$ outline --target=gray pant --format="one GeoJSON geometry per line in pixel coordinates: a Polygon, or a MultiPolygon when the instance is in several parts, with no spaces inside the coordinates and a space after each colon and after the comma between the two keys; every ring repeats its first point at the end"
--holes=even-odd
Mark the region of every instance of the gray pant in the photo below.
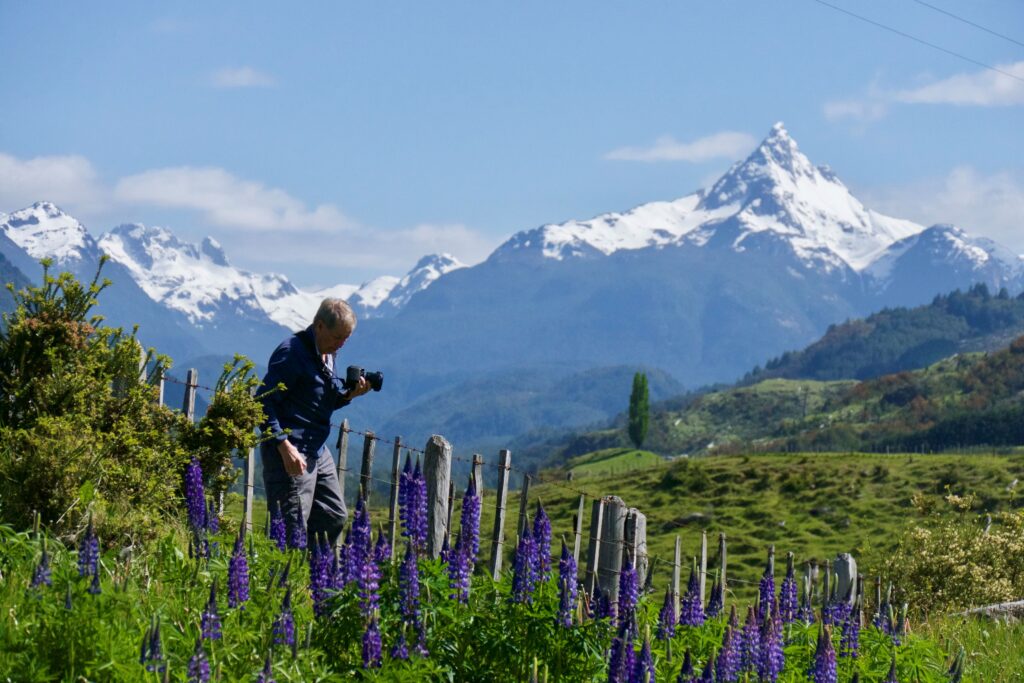
{"type": "Polygon", "coordinates": [[[279,504],[285,521],[289,546],[297,528],[306,528],[308,543],[312,543],[316,536],[325,534],[331,546],[335,545],[347,519],[347,512],[333,459],[329,450],[324,446],[315,458],[307,457],[307,473],[296,477],[288,476],[274,441],[261,443],[261,454],[264,484],[270,513],[274,515],[279,504]]]}

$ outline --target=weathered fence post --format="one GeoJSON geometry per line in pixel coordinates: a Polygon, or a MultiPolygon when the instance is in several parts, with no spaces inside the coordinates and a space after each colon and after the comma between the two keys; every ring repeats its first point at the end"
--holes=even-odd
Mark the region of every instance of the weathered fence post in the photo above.
{"type": "Polygon", "coordinates": [[[604,499],[598,499],[593,502],[592,507],[590,534],[588,542],[588,549],[586,575],[585,579],[587,593],[593,596],[598,574],[598,570],[601,545],[600,539],[603,526],[604,504],[604,499]]]}
{"type": "MultiPolygon", "coordinates": [[[[348,439],[349,428],[347,419],[344,419],[340,428],[336,447],[338,459],[337,466],[337,476],[343,504],[345,501],[345,494],[346,474],[348,470],[347,463],[348,439]]],[[[339,535],[339,544],[342,542],[339,535]]]]}
{"type": "MultiPolygon", "coordinates": [[[[682,553],[682,544],[680,535],[676,535],[675,540],[671,590],[673,594],[674,613],[678,621],[679,617],[680,597],[680,581],[682,553]]],[[[703,598],[700,604],[704,605],[703,598]]]]}
{"type": "Polygon", "coordinates": [[[246,461],[244,516],[246,533],[251,533],[253,530],[253,509],[255,482],[255,448],[249,448],[246,461]]]}
{"type": "Polygon", "coordinates": [[[503,530],[505,518],[510,470],[511,451],[502,449],[499,453],[497,498],[496,503],[496,510],[492,538],[490,565],[490,572],[493,580],[499,581],[503,557],[504,534],[503,530]]]}
{"type": "Polygon", "coordinates": [[[447,532],[445,525],[448,492],[450,487],[452,447],[441,435],[433,435],[426,444],[424,466],[427,488],[428,510],[428,523],[427,552],[431,559],[438,559],[447,532]]]}
{"type": "Polygon", "coordinates": [[[850,553],[843,553],[836,556],[835,569],[837,576],[837,590],[836,592],[837,600],[846,600],[851,606],[855,603],[857,595],[857,563],[850,553]]]}
{"type": "Polygon", "coordinates": [[[451,537],[453,513],[455,501],[455,483],[452,479],[449,484],[449,488],[447,502],[446,525],[446,538],[451,547],[451,537]]]}
{"type": "Polygon", "coordinates": [[[574,540],[573,555],[577,568],[579,567],[579,558],[581,550],[582,537],[583,517],[585,505],[585,495],[581,495],[578,504],[578,510],[575,516],[574,523],[574,540]]]}
{"type": "Polygon", "coordinates": [[[399,501],[398,497],[399,485],[401,447],[401,436],[396,436],[394,440],[393,461],[391,476],[389,506],[389,515],[388,530],[389,540],[391,547],[391,554],[392,562],[396,562],[396,553],[398,529],[398,516],[399,501]]]}
{"type": "Polygon", "coordinates": [[[528,523],[528,494],[531,481],[531,475],[524,474],[521,490],[520,499],[519,517],[517,527],[517,533],[520,537],[524,534],[528,523]]]}
{"type": "Polygon", "coordinates": [[[624,531],[625,542],[637,572],[638,586],[645,586],[648,568],[648,562],[646,532],[646,516],[636,508],[628,508],[624,531]]]}
{"type": "Polygon", "coordinates": [[[368,506],[370,501],[372,484],[372,468],[375,451],[375,433],[367,429],[364,436],[361,468],[360,483],[361,494],[368,506]]]}
{"type": "Polygon", "coordinates": [[[830,560],[825,560],[825,571],[823,593],[823,598],[821,604],[824,605],[830,601],[832,596],[831,592],[832,582],[832,568],[830,560]]]}
{"type": "Polygon", "coordinates": [[[165,404],[165,373],[162,367],[158,370],[157,381],[157,398],[158,406],[163,407],[165,404]]]}
{"type": "MultiPolygon", "coordinates": [[[[701,538],[699,574],[699,591],[700,601],[702,605],[706,605],[706,579],[707,573],[708,551],[707,531],[703,530],[701,538]]],[[[678,606],[676,612],[678,615],[678,606]]]]}
{"type": "Polygon", "coordinates": [[[195,414],[195,403],[196,391],[198,383],[198,370],[193,368],[187,371],[186,378],[186,383],[182,410],[190,422],[194,422],[195,414]]]}
{"type": "Polygon", "coordinates": [[[605,507],[598,566],[598,581],[603,592],[613,604],[617,602],[618,596],[619,575],[623,564],[623,555],[625,540],[625,525],[627,513],[627,508],[623,500],[616,496],[605,497],[605,507]]]}
{"type": "Polygon", "coordinates": [[[474,491],[480,502],[481,510],[483,506],[484,483],[483,474],[483,457],[479,454],[472,454],[472,476],[474,484],[474,491]]]}
{"type": "Polygon", "coordinates": [[[726,536],[724,532],[720,532],[719,537],[719,560],[720,564],[719,573],[720,573],[719,582],[724,607],[726,592],[727,549],[726,536]]]}

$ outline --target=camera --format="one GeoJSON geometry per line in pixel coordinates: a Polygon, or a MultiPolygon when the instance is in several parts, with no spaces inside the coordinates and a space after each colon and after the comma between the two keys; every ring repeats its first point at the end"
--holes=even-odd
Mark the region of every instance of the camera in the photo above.
{"type": "Polygon", "coordinates": [[[350,390],[358,386],[360,378],[365,377],[373,390],[379,392],[383,384],[383,373],[379,371],[375,372],[366,372],[363,368],[356,366],[349,366],[346,373],[346,377],[342,384],[346,390],[350,390]]]}

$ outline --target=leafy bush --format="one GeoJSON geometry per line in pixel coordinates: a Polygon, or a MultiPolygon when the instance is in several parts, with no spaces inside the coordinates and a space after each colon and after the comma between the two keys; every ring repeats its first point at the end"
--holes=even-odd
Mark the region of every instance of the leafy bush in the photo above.
{"type": "Polygon", "coordinates": [[[1024,511],[1003,512],[990,519],[976,515],[977,499],[972,495],[961,496],[949,494],[942,498],[916,494],[913,503],[924,520],[906,532],[888,564],[889,575],[898,577],[905,598],[915,607],[927,611],[949,611],[1018,599],[1024,596],[1024,511]]]}

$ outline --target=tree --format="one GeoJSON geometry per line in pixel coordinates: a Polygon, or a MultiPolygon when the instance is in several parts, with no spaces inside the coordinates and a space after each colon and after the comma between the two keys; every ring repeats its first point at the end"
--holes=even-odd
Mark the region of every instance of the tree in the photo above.
{"type": "Polygon", "coordinates": [[[628,432],[631,440],[637,449],[641,447],[648,431],[649,421],[649,399],[647,378],[645,373],[637,372],[634,376],[629,408],[628,432]]]}

